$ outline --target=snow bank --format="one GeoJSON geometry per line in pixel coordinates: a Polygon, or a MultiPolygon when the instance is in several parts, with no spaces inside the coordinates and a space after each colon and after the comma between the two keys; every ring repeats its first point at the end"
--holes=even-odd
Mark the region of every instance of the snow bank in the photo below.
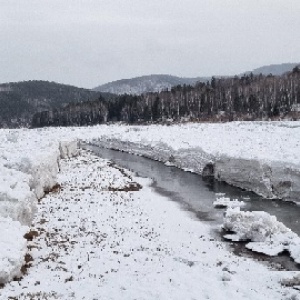
{"type": "Polygon", "coordinates": [[[3,166],[0,166],[0,216],[5,217],[9,217],[14,220],[18,220],[23,224],[29,224],[34,213],[35,209],[35,203],[36,199],[35,194],[31,191],[30,186],[30,175],[16,170],[7,168],[3,166]]]}
{"type": "Polygon", "coordinates": [[[31,222],[36,211],[38,200],[49,190],[56,184],[56,179],[59,168],[59,161],[60,157],[71,157],[77,153],[77,142],[73,140],[67,140],[62,142],[40,135],[38,131],[33,133],[27,130],[2,130],[0,133],[0,240],[1,249],[0,254],[0,283],[4,283],[10,280],[14,277],[20,275],[20,269],[24,261],[24,257],[26,249],[26,241],[23,236],[31,222]]]}
{"type": "Polygon", "coordinates": [[[276,217],[262,211],[251,212],[247,211],[240,211],[240,208],[229,208],[224,218],[223,228],[227,231],[234,232],[226,235],[224,237],[233,241],[251,241],[246,246],[248,249],[268,255],[274,256],[286,250],[290,253],[291,257],[298,263],[300,263],[300,239],[298,235],[293,232],[282,223],[277,221],[276,217]]]}
{"type": "Polygon", "coordinates": [[[69,158],[70,158],[77,155],[78,153],[78,141],[76,140],[72,141],[60,141],[59,146],[60,156],[62,159],[69,158]]]}
{"type": "MultiPolygon", "coordinates": [[[[213,176],[232,185],[253,191],[266,198],[279,198],[300,202],[300,122],[233,122],[220,124],[195,124],[191,123],[168,126],[160,125],[141,126],[111,125],[103,125],[91,127],[73,128],[47,128],[28,131],[22,130],[11,132],[7,139],[12,143],[19,144],[20,136],[24,134],[28,136],[39,136],[41,143],[57,143],[57,141],[69,141],[78,139],[87,142],[91,142],[100,146],[124,151],[140,155],[206,176],[213,176]]],[[[66,150],[62,142],[60,149],[61,157],[69,157],[70,146],[66,150]]]]}
{"type": "MultiPolygon", "coordinates": [[[[252,191],[266,198],[276,198],[296,201],[300,201],[300,164],[288,164],[285,162],[265,161],[258,158],[252,159],[247,159],[236,157],[230,157],[224,154],[222,155],[206,152],[200,147],[175,150],[169,145],[163,142],[154,143],[150,141],[143,141],[138,143],[114,139],[104,136],[99,139],[92,140],[92,143],[106,148],[119,150],[146,157],[163,162],[167,165],[171,165],[185,170],[189,170],[204,176],[211,176],[221,181],[224,181],[234,186],[252,191]]],[[[124,139],[123,135],[120,139],[124,139]]]]}
{"type": "Polygon", "coordinates": [[[121,150],[164,162],[183,169],[187,169],[205,176],[211,176],[235,186],[252,191],[266,198],[277,198],[295,201],[300,201],[300,159],[299,155],[300,149],[300,122],[233,122],[224,124],[191,124],[168,126],[159,125],[145,126],[107,126],[98,128],[98,136],[91,134],[82,140],[89,140],[93,143],[103,147],[121,150]]]}
{"type": "Polygon", "coordinates": [[[23,226],[17,221],[13,221],[9,218],[4,218],[0,217],[0,226],[1,230],[0,243],[0,247],[1,251],[0,254],[0,284],[3,284],[11,280],[15,277],[19,277],[21,274],[20,270],[24,262],[24,257],[26,253],[27,247],[27,241],[22,237],[28,230],[28,226],[23,226]]]}

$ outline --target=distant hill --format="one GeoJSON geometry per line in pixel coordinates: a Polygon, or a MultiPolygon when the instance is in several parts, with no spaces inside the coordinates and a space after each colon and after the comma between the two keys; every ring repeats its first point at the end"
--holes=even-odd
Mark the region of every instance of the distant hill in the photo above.
{"type": "Polygon", "coordinates": [[[32,117],[35,113],[46,110],[50,110],[63,107],[70,103],[76,103],[89,100],[95,100],[101,95],[107,98],[113,97],[112,95],[93,91],[87,89],[79,88],[72,86],[60,84],[54,82],[42,81],[26,81],[22,82],[15,82],[0,84],[0,128],[5,128],[7,127],[11,128],[30,125],[32,117]]]}
{"type": "MultiPolygon", "coordinates": [[[[151,92],[159,92],[165,90],[169,90],[173,87],[179,85],[190,85],[194,86],[198,82],[205,82],[212,79],[209,77],[202,77],[190,78],[180,77],[169,75],[156,74],[158,75],[149,75],[127,79],[123,79],[107,83],[94,88],[94,91],[111,93],[120,95],[121,94],[125,94],[140,95],[144,93],[151,92]]],[[[282,64],[276,64],[264,66],[257,68],[253,70],[242,73],[240,75],[253,73],[255,75],[264,74],[262,75],[267,75],[271,74],[276,75],[281,75],[292,70],[296,66],[300,64],[300,63],[284,63],[282,64]]],[[[220,75],[215,77],[221,77],[220,75]]]]}
{"type": "Polygon", "coordinates": [[[157,75],[150,75],[132,78],[130,79],[124,79],[115,81],[101,85],[93,89],[94,91],[105,92],[116,94],[124,94],[141,95],[142,93],[153,92],[159,92],[167,89],[171,89],[171,87],[179,85],[194,85],[199,81],[203,82],[211,79],[208,77],[186,78],[167,75],[163,75],[159,74],[157,75]]]}
{"type": "Polygon", "coordinates": [[[125,94],[117,96],[112,102],[104,99],[74,104],[70,104],[66,108],[34,114],[32,127],[55,126],[79,126],[99,124],[109,122],[119,121],[134,124],[162,123],[169,124],[173,122],[189,121],[200,122],[212,122],[270,120],[300,120],[300,114],[300,68],[294,67],[292,71],[279,76],[269,75],[256,75],[252,74],[230,77],[213,78],[205,83],[199,82],[194,86],[188,85],[177,85],[169,91],[153,92],[140,95],[133,95],[125,94]]]}
{"type": "MultiPolygon", "coordinates": [[[[77,111],[79,114],[79,105],[82,102],[98,100],[101,94],[105,100],[116,99],[116,95],[125,94],[139,95],[150,92],[157,93],[171,89],[171,88],[185,85],[195,87],[197,82],[211,82],[212,77],[183,78],[169,75],[149,75],[130,79],[124,79],[112,82],[99,86],[92,90],[46,81],[33,81],[15,82],[0,84],[0,128],[13,128],[30,126],[32,117],[37,113],[44,111],[60,110],[71,104],[65,111],[69,114],[69,111],[77,111]]],[[[285,63],[260,67],[252,71],[253,75],[257,75],[261,73],[264,75],[281,75],[293,69],[298,63],[285,63]]],[[[112,111],[118,111],[118,104],[127,99],[120,98],[115,104],[110,104],[107,119],[121,119],[118,117],[111,118],[112,111]]],[[[88,111],[93,104],[86,104],[84,110],[88,111]]],[[[215,76],[219,80],[229,78],[225,76],[215,76]]],[[[97,102],[95,107],[102,107],[102,103],[97,102]]],[[[240,76],[251,73],[251,71],[240,74],[240,76]]],[[[85,122],[82,116],[76,118],[78,118],[85,122]]]]}
{"type": "Polygon", "coordinates": [[[268,74],[277,75],[283,75],[284,73],[292,71],[293,68],[300,65],[300,63],[285,63],[281,64],[275,64],[263,66],[250,71],[244,73],[248,74],[252,72],[255,75],[263,74],[264,75],[270,75],[268,74]]]}

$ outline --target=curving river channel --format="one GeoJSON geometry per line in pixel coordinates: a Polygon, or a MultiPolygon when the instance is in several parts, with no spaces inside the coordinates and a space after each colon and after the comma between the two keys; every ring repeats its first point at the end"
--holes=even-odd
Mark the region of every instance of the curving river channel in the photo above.
{"type": "MultiPolygon", "coordinates": [[[[113,161],[122,167],[131,170],[141,177],[151,178],[153,181],[152,187],[160,194],[166,196],[173,201],[179,202],[182,209],[193,212],[198,219],[202,221],[208,222],[212,225],[212,229],[220,228],[223,218],[224,209],[215,209],[212,204],[216,198],[216,193],[224,193],[224,196],[244,201],[248,204],[241,210],[258,211],[265,211],[276,216],[278,220],[282,222],[300,236],[300,206],[292,202],[288,202],[280,200],[267,200],[251,192],[245,191],[222,182],[212,180],[204,179],[199,175],[184,171],[174,167],[169,167],[160,162],[155,161],[150,159],[118,151],[102,148],[92,145],[82,145],[83,148],[93,151],[96,155],[113,161]]],[[[288,269],[299,269],[299,266],[295,264],[285,257],[278,258],[264,258],[272,262],[279,263],[288,269]]],[[[250,255],[248,251],[236,245],[234,251],[250,255]]]]}

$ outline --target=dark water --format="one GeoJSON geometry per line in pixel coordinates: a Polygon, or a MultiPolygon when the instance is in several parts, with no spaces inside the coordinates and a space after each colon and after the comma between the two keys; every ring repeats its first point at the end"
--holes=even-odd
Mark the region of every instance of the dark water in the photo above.
{"type": "MultiPolygon", "coordinates": [[[[258,211],[262,210],[276,216],[278,220],[282,222],[300,236],[300,228],[299,224],[300,216],[300,206],[293,203],[279,200],[266,200],[255,194],[229,185],[225,183],[210,179],[205,180],[199,175],[184,171],[174,167],[167,167],[163,163],[142,157],[129,154],[124,152],[101,148],[97,146],[88,145],[84,145],[83,148],[90,149],[97,155],[103,158],[111,160],[115,162],[120,166],[134,172],[139,176],[153,179],[153,187],[158,193],[168,197],[169,199],[180,203],[182,209],[193,212],[196,217],[202,221],[209,222],[212,226],[212,233],[220,238],[220,230],[218,225],[222,225],[224,209],[215,209],[212,204],[216,198],[216,193],[224,193],[224,196],[233,199],[243,200],[247,204],[242,210],[258,211]]],[[[258,260],[269,262],[271,265],[278,264],[283,268],[289,270],[299,270],[299,265],[295,264],[287,255],[272,258],[259,254],[255,254],[245,248],[243,243],[229,243],[236,254],[240,255],[253,257],[258,260]]]]}

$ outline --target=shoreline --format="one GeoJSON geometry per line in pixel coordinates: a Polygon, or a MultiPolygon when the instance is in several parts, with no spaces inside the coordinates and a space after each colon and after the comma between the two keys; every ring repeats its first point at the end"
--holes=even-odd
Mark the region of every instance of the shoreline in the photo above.
{"type": "Polygon", "coordinates": [[[229,154],[205,150],[200,147],[191,147],[183,148],[173,147],[171,143],[162,142],[160,138],[152,141],[146,136],[147,132],[144,127],[140,130],[136,127],[130,127],[128,131],[137,129],[137,131],[140,136],[137,142],[131,140],[132,134],[119,134],[119,137],[111,137],[105,134],[99,137],[87,142],[104,148],[121,151],[163,162],[167,165],[171,165],[183,170],[188,171],[204,176],[211,176],[220,181],[223,181],[233,186],[253,192],[261,196],[266,199],[278,199],[291,201],[300,205],[300,165],[291,162],[281,161],[271,159],[261,159],[258,157],[252,157],[232,156],[229,154]]]}

